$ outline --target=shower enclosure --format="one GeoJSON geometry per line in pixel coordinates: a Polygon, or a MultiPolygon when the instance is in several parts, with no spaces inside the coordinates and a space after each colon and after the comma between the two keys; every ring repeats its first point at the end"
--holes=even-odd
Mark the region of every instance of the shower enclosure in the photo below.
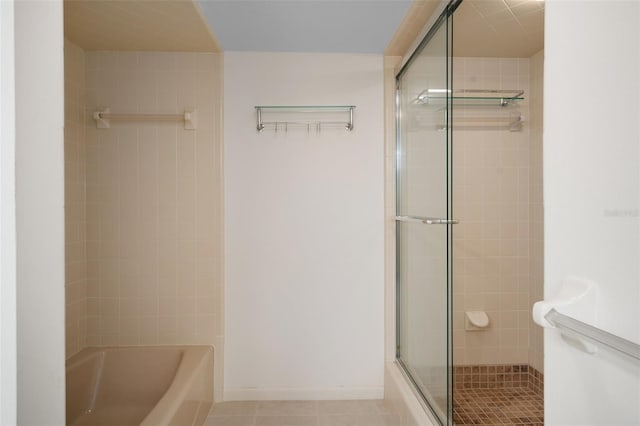
{"type": "Polygon", "coordinates": [[[450,130],[452,70],[452,15],[457,3],[452,2],[434,25],[412,57],[397,76],[397,196],[396,200],[397,328],[397,360],[435,416],[444,424],[452,424],[452,336],[451,332],[452,286],[452,234],[454,222],[452,208],[452,143],[450,130]]]}
{"type": "MultiPolygon", "coordinates": [[[[507,7],[503,1],[451,1],[397,76],[396,195],[396,359],[416,393],[441,424],[543,424],[543,369],[541,333],[531,323],[531,303],[542,296],[542,114],[543,52],[540,46],[513,49],[512,38],[503,46],[493,43],[491,52],[479,50],[475,37],[483,33],[484,20],[477,12],[478,5],[507,7]],[[454,10],[459,20],[453,33],[454,10]],[[453,57],[454,40],[457,57],[453,57]]],[[[526,7],[540,9],[537,3],[526,7]]]]}

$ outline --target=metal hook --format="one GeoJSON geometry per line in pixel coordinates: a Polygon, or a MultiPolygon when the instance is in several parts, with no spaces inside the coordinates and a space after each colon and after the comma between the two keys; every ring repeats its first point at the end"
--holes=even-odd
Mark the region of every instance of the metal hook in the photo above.
{"type": "Polygon", "coordinates": [[[256,127],[259,133],[263,131],[265,126],[262,124],[261,113],[261,108],[257,107],[256,106],[257,116],[257,125],[256,127]]]}

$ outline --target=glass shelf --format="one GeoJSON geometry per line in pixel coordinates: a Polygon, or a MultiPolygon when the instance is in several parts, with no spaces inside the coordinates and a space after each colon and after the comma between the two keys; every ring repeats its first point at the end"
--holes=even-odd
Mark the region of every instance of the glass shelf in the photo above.
{"type": "MultiPolygon", "coordinates": [[[[452,102],[454,106],[499,106],[504,107],[516,102],[524,99],[522,90],[495,90],[473,89],[464,89],[462,90],[454,91],[452,95],[448,97],[452,102]]],[[[447,94],[441,90],[435,89],[422,91],[416,98],[416,104],[421,105],[428,105],[441,106],[447,101],[447,94]]]]}
{"type": "MultiPolygon", "coordinates": [[[[273,126],[276,132],[279,127],[287,132],[288,126],[300,126],[307,127],[307,130],[314,127],[319,134],[322,125],[328,126],[333,126],[338,125],[343,126],[350,131],[354,129],[353,118],[353,111],[356,107],[352,105],[258,105],[254,107],[256,111],[257,121],[256,128],[260,132],[268,126],[273,126]],[[320,114],[313,120],[292,120],[286,115],[291,113],[313,113],[320,114]],[[270,121],[263,121],[263,114],[267,114],[273,119],[270,121]],[[347,120],[341,121],[337,119],[345,117],[347,120]],[[342,114],[346,113],[346,117],[342,114]]],[[[295,114],[290,118],[296,118],[295,114]]]]}
{"type": "Polygon", "coordinates": [[[315,110],[316,111],[324,111],[328,110],[335,111],[347,111],[356,107],[349,105],[327,105],[305,106],[283,105],[257,105],[254,109],[261,109],[265,110],[269,109],[280,110],[303,111],[307,111],[311,112],[315,110]]]}

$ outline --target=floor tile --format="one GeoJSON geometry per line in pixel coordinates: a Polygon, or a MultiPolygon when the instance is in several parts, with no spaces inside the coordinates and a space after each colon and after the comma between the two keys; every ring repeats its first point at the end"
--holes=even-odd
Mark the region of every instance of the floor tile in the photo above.
{"type": "Polygon", "coordinates": [[[353,400],[330,400],[328,401],[318,401],[318,413],[321,415],[334,415],[357,414],[363,414],[367,412],[367,407],[363,401],[353,400]]]}
{"type": "Polygon", "coordinates": [[[328,400],[326,401],[263,401],[229,402],[215,404],[204,426],[401,426],[401,420],[390,403],[380,400],[328,400]]]}
{"type": "Polygon", "coordinates": [[[391,415],[380,415],[376,414],[372,415],[352,415],[320,415],[318,418],[319,422],[319,426],[399,426],[401,423],[399,416],[391,415]]]}
{"type": "Polygon", "coordinates": [[[366,415],[362,416],[358,416],[358,426],[400,426],[400,420],[399,416],[391,415],[366,415]]]}
{"type": "Polygon", "coordinates": [[[364,414],[374,414],[386,415],[397,414],[391,402],[383,400],[362,400],[360,403],[363,407],[364,414]]]}
{"type": "Polygon", "coordinates": [[[279,416],[257,416],[255,425],[258,426],[318,426],[318,416],[301,416],[291,415],[279,416]]]}
{"type": "Polygon", "coordinates": [[[318,401],[259,401],[256,412],[258,416],[316,416],[318,413],[318,401]]]}
{"type": "Polygon", "coordinates": [[[214,404],[211,410],[210,416],[222,416],[255,415],[258,403],[255,401],[235,401],[231,402],[226,402],[218,403],[214,404]]]}
{"type": "Polygon", "coordinates": [[[351,414],[343,414],[339,415],[319,415],[319,426],[359,426],[358,421],[358,416],[351,414]]]}
{"type": "Polygon", "coordinates": [[[236,415],[234,416],[212,416],[208,417],[204,425],[205,426],[255,426],[255,416],[250,416],[236,415]]]}

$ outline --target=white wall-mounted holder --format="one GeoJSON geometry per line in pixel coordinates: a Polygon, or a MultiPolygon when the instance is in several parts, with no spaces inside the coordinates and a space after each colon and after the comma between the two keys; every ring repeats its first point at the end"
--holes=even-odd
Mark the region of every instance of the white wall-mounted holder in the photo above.
{"type": "Polygon", "coordinates": [[[537,302],[533,305],[533,321],[545,328],[557,328],[561,333],[564,340],[570,345],[590,354],[597,353],[597,347],[591,339],[565,327],[561,317],[588,325],[587,323],[594,323],[596,319],[596,299],[597,287],[595,283],[589,280],[576,277],[566,277],[557,294],[549,299],[537,302]]]}
{"type": "Polygon", "coordinates": [[[96,122],[96,127],[102,129],[110,128],[111,120],[134,121],[184,121],[184,130],[195,130],[197,127],[197,110],[193,109],[185,109],[184,114],[115,114],[110,112],[110,108],[105,108],[101,110],[93,112],[93,117],[96,122]]]}
{"type": "Polygon", "coordinates": [[[554,297],[543,301],[536,302],[533,307],[533,318],[536,323],[543,327],[554,327],[543,317],[553,309],[573,317],[582,321],[594,321],[596,316],[596,296],[597,288],[595,283],[589,280],[575,277],[567,277],[563,282],[561,288],[554,297]]]}
{"type": "Polygon", "coordinates": [[[640,361],[640,344],[631,341],[591,325],[597,322],[596,313],[596,306],[598,291],[598,286],[593,282],[585,279],[574,277],[568,277],[563,282],[559,292],[553,298],[535,303],[533,307],[533,319],[539,325],[546,328],[553,328],[559,331],[566,342],[579,349],[590,354],[596,354],[598,347],[609,349],[618,354],[632,358],[636,362],[640,361]]]}
{"type": "Polygon", "coordinates": [[[489,327],[490,321],[488,316],[485,311],[465,311],[465,331],[478,331],[485,330],[489,327]]]}

